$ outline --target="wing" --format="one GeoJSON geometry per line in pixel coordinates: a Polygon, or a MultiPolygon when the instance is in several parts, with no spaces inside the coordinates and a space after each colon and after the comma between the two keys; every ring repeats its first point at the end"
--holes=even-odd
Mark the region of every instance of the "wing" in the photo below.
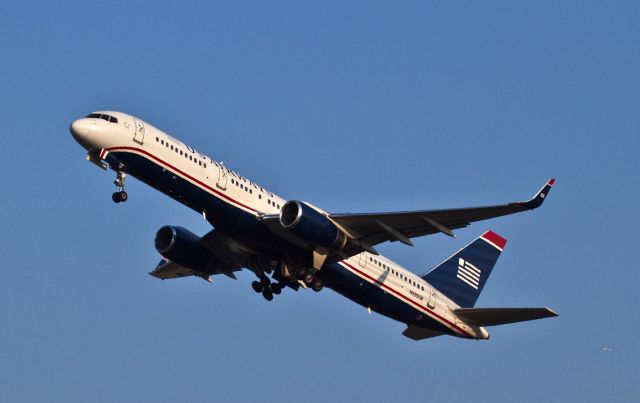
{"type": "Polygon", "coordinates": [[[215,266],[204,268],[198,270],[186,267],[165,258],[160,261],[154,270],[148,274],[163,280],[191,276],[196,276],[210,282],[213,275],[223,274],[234,279],[236,278],[234,272],[242,270],[248,258],[253,252],[245,248],[236,242],[230,237],[213,229],[199,240],[215,257],[215,266]]]}
{"type": "MultiPolygon", "coordinates": [[[[176,263],[163,258],[158,264],[154,270],[149,273],[150,275],[163,280],[167,279],[171,279],[184,277],[197,275],[200,274],[196,271],[182,266],[176,263]]],[[[209,276],[203,277],[206,275],[202,274],[201,278],[205,278],[209,282],[209,276]]]]}
{"type": "Polygon", "coordinates": [[[383,213],[355,214],[330,214],[329,218],[346,232],[352,239],[343,252],[347,255],[354,255],[365,250],[376,252],[371,246],[387,241],[399,241],[408,245],[412,245],[410,238],[432,234],[440,232],[450,236],[454,236],[453,230],[465,227],[474,222],[530,210],[540,207],[554,183],[555,179],[550,179],[534,197],[526,201],[490,206],[452,209],[383,213]]]}

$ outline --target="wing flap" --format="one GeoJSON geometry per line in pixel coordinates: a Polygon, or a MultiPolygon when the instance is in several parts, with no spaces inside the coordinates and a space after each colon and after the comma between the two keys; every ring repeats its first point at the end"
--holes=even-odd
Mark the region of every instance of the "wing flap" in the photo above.
{"type": "Polygon", "coordinates": [[[559,316],[553,310],[546,308],[462,308],[454,310],[455,314],[461,319],[467,323],[478,326],[493,326],[518,322],[535,320],[545,318],[559,316]]]}

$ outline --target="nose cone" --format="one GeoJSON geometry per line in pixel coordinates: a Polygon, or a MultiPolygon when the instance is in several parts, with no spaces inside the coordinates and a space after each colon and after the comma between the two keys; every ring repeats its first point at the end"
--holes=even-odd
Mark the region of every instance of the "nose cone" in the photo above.
{"type": "Polygon", "coordinates": [[[90,148],[89,139],[90,133],[92,128],[92,124],[90,119],[83,118],[73,121],[70,127],[70,131],[75,140],[79,143],[84,147],[88,149],[90,148]]]}

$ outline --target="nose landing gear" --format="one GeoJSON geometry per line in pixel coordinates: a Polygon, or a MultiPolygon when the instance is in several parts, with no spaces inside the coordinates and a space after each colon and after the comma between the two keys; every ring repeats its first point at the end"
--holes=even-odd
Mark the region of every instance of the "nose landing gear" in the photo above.
{"type": "Polygon", "coordinates": [[[117,172],[116,180],[114,180],[114,184],[119,188],[119,191],[112,194],[112,200],[116,203],[124,202],[128,200],[128,195],[124,189],[125,184],[126,174],[121,168],[117,172]]]}

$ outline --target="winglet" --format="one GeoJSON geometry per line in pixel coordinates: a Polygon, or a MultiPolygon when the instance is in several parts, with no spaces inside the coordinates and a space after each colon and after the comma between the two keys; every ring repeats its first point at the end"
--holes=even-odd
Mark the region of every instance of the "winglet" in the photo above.
{"type": "Polygon", "coordinates": [[[518,203],[525,208],[531,210],[535,209],[541,206],[545,199],[555,182],[555,178],[551,178],[540,190],[534,197],[529,200],[524,202],[518,203]]]}

